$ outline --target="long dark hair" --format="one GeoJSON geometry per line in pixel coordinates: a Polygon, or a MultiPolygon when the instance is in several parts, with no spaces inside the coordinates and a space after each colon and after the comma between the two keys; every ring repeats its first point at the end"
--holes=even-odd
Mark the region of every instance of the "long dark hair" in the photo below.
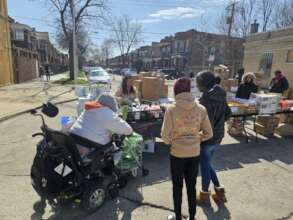
{"type": "Polygon", "coordinates": [[[130,78],[129,76],[125,76],[122,81],[122,93],[128,95],[132,93],[135,93],[134,87],[131,85],[129,90],[128,91],[127,81],[131,79],[130,78]]]}

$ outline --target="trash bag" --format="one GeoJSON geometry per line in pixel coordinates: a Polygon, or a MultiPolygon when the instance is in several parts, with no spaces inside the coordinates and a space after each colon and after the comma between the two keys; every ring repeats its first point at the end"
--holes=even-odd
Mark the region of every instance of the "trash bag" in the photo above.
{"type": "Polygon", "coordinates": [[[122,149],[123,147],[122,154],[120,161],[119,161],[117,166],[122,170],[131,170],[134,168],[140,167],[142,150],[143,138],[142,136],[136,133],[133,133],[130,137],[126,137],[123,142],[122,149]]]}

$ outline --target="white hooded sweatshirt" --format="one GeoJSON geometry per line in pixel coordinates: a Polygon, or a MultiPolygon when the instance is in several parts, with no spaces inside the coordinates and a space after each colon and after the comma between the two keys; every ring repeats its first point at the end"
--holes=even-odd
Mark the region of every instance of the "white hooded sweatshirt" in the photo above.
{"type": "Polygon", "coordinates": [[[82,137],[102,145],[108,144],[111,140],[112,134],[129,135],[133,132],[132,128],[130,127],[128,123],[123,120],[114,112],[108,107],[104,106],[97,102],[85,102],[85,110],[78,118],[69,131],[74,134],[82,137]]]}

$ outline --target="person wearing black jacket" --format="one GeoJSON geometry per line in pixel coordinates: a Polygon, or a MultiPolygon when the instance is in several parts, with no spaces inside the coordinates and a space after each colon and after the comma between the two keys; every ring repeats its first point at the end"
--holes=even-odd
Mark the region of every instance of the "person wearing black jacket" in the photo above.
{"type": "Polygon", "coordinates": [[[289,88],[289,84],[288,81],[282,72],[283,71],[277,70],[275,72],[275,76],[272,80],[270,84],[269,91],[270,92],[275,93],[279,93],[283,94],[283,92],[287,90],[289,88]]]}
{"type": "Polygon", "coordinates": [[[210,205],[210,196],[211,194],[209,190],[210,181],[212,181],[214,185],[215,193],[211,197],[217,202],[226,202],[225,192],[224,188],[220,183],[215,171],[211,163],[211,161],[215,151],[219,146],[224,136],[225,130],[224,132],[225,121],[228,120],[231,115],[231,111],[227,103],[226,98],[226,93],[220,86],[216,84],[216,79],[213,73],[206,71],[202,71],[197,74],[197,83],[200,91],[203,92],[202,96],[199,101],[207,110],[207,111],[213,130],[214,137],[210,139],[201,143],[200,164],[201,168],[202,180],[202,189],[200,193],[197,197],[197,202],[200,204],[210,205]]]}
{"type": "Polygon", "coordinates": [[[255,83],[256,78],[254,74],[249,72],[250,73],[245,73],[242,78],[242,82],[239,86],[236,93],[236,98],[247,99],[249,99],[251,93],[257,93],[258,89],[258,88],[255,83]]]}

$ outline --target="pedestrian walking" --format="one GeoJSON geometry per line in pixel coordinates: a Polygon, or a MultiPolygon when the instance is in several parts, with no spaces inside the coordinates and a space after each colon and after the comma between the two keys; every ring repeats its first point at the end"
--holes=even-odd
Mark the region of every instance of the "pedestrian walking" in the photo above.
{"type": "Polygon", "coordinates": [[[45,73],[47,82],[48,81],[50,81],[50,76],[51,72],[50,67],[48,64],[45,66],[45,73]]]}
{"type": "Polygon", "coordinates": [[[209,189],[210,182],[212,181],[214,185],[215,192],[212,196],[216,202],[226,202],[225,190],[223,185],[221,185],[217,176],[216,172],[211,163],[216,149],[218,148],[224,136],[224,127],[225,121],[231,116],[231,111],[227,104],[226,97],[226,93],[220,86],[216,84],[216,78],[213,73],[206,71],[202,71],[197,74],[197,83],[200,91],[203,93],[199,101],[206,108],[208,115],[213,131],[213,137],[208,140],[204,140],[201,144],[200,163],[202,179],[202,183],[201,190],[197,198],[198,204],[205,205],[210,205],[211,203],[210,196],[211,198],[211,193],[209,189]]]}
{"type": "Polygon", "coordinates": [[[167,145],[171,145],[170,152],[170,165],[173,189],[173,198],[175,214],[168,216],[168,220],[181,220],[182,216],[181,212],[183,180],[184,178],[186,183],[189,211],[189,219],[194,220],[196,212],[196,202],[195,198],[196,194],[196,180],[198,172],[200,145],[201,140],[209,140],[212,136],[212,128],[205,108],[197,102],[195,102],[194,97],[190,91],[191,89],[191,82],[190,78],[181,78],[176,81],[174,86],[175,104],[168,107],[165,113],[164,121],[162,127],[161,135],[163,140],[167,145]]]}

